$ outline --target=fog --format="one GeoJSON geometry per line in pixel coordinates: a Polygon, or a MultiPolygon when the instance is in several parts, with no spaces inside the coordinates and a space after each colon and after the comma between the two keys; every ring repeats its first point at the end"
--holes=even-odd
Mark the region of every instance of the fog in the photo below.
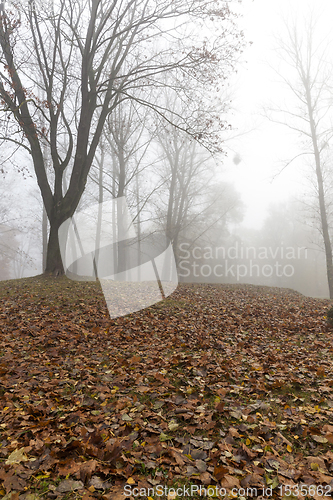
{"type": "Polygon", "coordinates": [[[320,23],[328,36],[331,30],[328,20],[333,13],[332,3],[327,0],[321,2],[292,0],[270,1],[259,0],[254,2],[246,2],[243,24],[247,39],[253,42],[243,55],[243,61],[234,80],[234,95],[233,104],[234,108],[233,123],[237,130],[225,164],[226,168],[225,177],[235,184],[248,208],[243,222],[246,227],[260,228],[266,216],[269,205],[275,202],[286,202],[289,198],[302,195],[309,186],[302,161],[295,161],[286,169],[285,165],[300,152],[299,135],[280,125],[270,122],[265,115],[265,105],[279,102],[287,92],[274,70],[279,64],[276,48],[279,35],[283,30],[284,21],[292,19],[295,15],[301,18],[307,15],[312,9],[318,14],[320,23]],[[233,162],[236,151],[242,160],[236,167],[233,162]]]}
{"type": "MultiPolygon", "coordinates": [[[[136,103],[119,107],[119,115],[109,122],[108,134],[102,137],[88,181],[76,212],[84,213],[88,207],[125,196],[136,233],[136,252],[138,256],[144,235],[164,235],[172,243],[179,281],[265,285],[292,288],[306,295],[317,297],[330,297],[326,270],[328,257],[327,236],[331,236],[331,167],[330,162],[332,102],[328,98],[332,63],[329,37],[333,8],[330,0],[313,1],[307,0],[245,0],[234,7],[241,16],[237,21],[244,32],[247,45],[235,64],[237,72],[229,77],[219,95],[221,114],[228,99],[232,102],[225,114],[233,129],[223,131],[223,152],[212,155],[204,146],[181,134],[183,124],[179,121],[176,129],[170,122],[175,120],[175,114],[167,115],[169,122],[143,111],[136,103]],[[325,247],[322,210],[318,196],[318,166],[315,162],[310,133],[305,124],[305,135],[298,124],[304,113],[287,83],[295,78],[295,69],[279,56],[278,47],[284,39],[286,22],[290,27],[296,19],[301,55],[309,33],[305,30],[311,13],[317,21],[316,29],[322,39],[315,54],[320,61],[320,51],[325,49],[325,87],[320,96],[321,107],[314,120],[318,126],[317,133],[327,226],[325,247]],[[288,112],[296,114],[291,122],[288,112]],[[123,141],[119,147],[118,140],[121,135],[123,141]],[[104,183],[101,195],[101,177],[104,183]]],[[[1,259],[1,280],[41,274],[45,263],[45,239],[49,229],[43,217],[43,205],[29,155],[2,147],[1,158],[3,171],[2,196],[0,203],[1,259]]],[[[174,110],[177,102],[159,90],[161,99],[174,110]]],[[[69,171],[64,178],[64,186],[70,183],[69,171]]],[[[187,113],[185,108],[177,108],[179,115],[187,113]]]]}

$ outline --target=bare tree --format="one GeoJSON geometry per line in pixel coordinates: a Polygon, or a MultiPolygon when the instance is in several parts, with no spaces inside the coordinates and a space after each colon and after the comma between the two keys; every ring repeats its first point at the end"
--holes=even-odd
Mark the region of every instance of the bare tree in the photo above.
{"type": "MultiPolygon", "coordinates": [[[[142,106],[151,107],[159,116],[165,116],[165,106],[158,100],[158,89],[165,85],[164,74],[173,74],[169,87],[195,109],[198,98],[228,76],[243,45],[243,36],[235,24],[235,17],[229,9],[230,2],[219,0],[162,0],[158,2],[147,0],[110,1],[94,0],[63,0],[43,4],[33,0],[28,2],[18,0],[13,11],[3,10],[0,17],[0,92],[2,111],[7,118],[3,122],[2,138],[30,153],[50,226],[45,272],[57,275],[64,272],[60,251],[58,231],[61,224],[74,214],[85,187],[87,179],[106,120],[123,101],[134,99],[142,106]],[[51,177],[47,174],[43,154],[44,144],[49,148],[53,172],[51,177]],[[66,171],[70,171],[68,189],[64,190],[63,178],[66,171]],[[186,77],[187,85],[181,85],[186,77]]],[[[220,145],[209,112],[199,123],[189,118],[177,126],[214,148],[220,145]]]]}
{"type": "Polygon", "coordinates": [[[328,158],[327,152],[333,136],[332,119],[332,64],[329,57],[329,51],[332,47],[330,43],[323,39],[318,22],[314,15],[304,18],[300,25],[301,18],[297,21],[285,23],[286,34],[278,40],[278,48],[283,64],[278,71],[292,98],[287,104],[272,109],[270,117],[273,121],[284,124],[298,133],[301,139],[302,151],[298,156],[307,155],[311,160],[314,168],[316,180],[316,192],[320,218],[320,228],[325,249],[327,275],[330,298],[333,298],[333,274],[332,247],[328,216],[328,199],[325,190],[325,177],[324,173],[328,158]]]}
{"type": "MultiPolygon", "coordinates": [[[[164,186],[155,203],[156,216],[158,225],[163,228],[168,242],[172,242],[175,255],[177,261],[179,241],[183,238],[195,240],[201,238],[214,230],[221,236],[222,231],[221,227],[226,221],[233,209],[234,204],[239,209],[239,196],[234,200],[230,199],[230,188],[217,182],[216,162],[208,152],[200,146],[197,142],[180,130],[167,124],[160,124],[157,128],[157,144],[162,153],[156,171],[157,176],[162,179],[164,186]]],[[[172,107],[177,107],[180,103],[174,102],[172,107]]],[[[198,110],[198,119],[200,119],[200,110],[198,110]]]]}
{"type": "Polygon", "coordinates": [[[163,228],[168,242],[172,242],[175,255],[177,255],[178,242],[180,234],[190,227],[195,221],[202,209],[203,198],[209,188],[210,182],[213,176],[212,160],[206,151],[200,151],[197,143],[175,128],[165,126],[160,128],[157,141],[162,151],[161,163],[156,170],[156,173],[164,184],[163,194],[159,193],[156,203],[156,213],[158,222],[163,228]]]}
{"type": "MultiPolygon", "coordinates": [[[[105,199],[126,197],[126,201],[132,215],[131,222],[137,230],[137,241],[138,251],[140,255],[141,225],[141,213],[158,186],[154,187],[150,190],[144,189],[141,183],[142,178],[150,175],[147,171],[155,160],[149,150],[154,136],[151,125],[147,130],[151,110],[147,108],[142,110],[135,101],[132,102],[123,102],[107,120],[95,159],[97,165],[93,165],[89,177],[98,187],[98,194],[99,212],[96,236],[96,249],[100,246],[102,211],[102,204],[105,199]]],[[[127,228],[123,226],[125,219],[120,211],[115,206],[117,223],[113,225],[113,240],[118,242],[114,249],[114,267],[119,272],[126,267],[126,248],[128,244],[120,235],[127,233],[127,228]]]]}

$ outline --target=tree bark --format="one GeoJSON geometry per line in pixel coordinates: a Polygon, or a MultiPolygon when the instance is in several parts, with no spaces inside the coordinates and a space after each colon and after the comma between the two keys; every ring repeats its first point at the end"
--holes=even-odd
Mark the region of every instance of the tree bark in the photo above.
{"type": "Polygon", "coordinates": [[[304,82],[306,90],[306,95],[309,118],[311,133],[311,138],[313,146],[315,161],[318,190],[318,196],[322,233],[324,242],[326,262],[326,269],[330,299],[333,299],[333,266],[332,247],[329,232],[324,188],[324,184],[322,172],[321,158],[318,143],[318,137],[314,115],[309,78],[304,78],[304,82]]]}
{"type": "Polygon", "coordinates": [[[45,209],[43,205],[42,214],[42,271],[44,272],[46,268],[47,248],[48,237],[47,232],[47,225],[48,227],[47,219],[48,221],[47,216],[45,209]]]}
{"type": "Polygon", "coordinates": [[[51,274],[55,276],[60,276],[64,274],[64,269],[60,250],[59,237],[58,231],[61,224],[55,219],[50,219],[50,230],[47,249],[46,263],[45,274],[51,274]]]}

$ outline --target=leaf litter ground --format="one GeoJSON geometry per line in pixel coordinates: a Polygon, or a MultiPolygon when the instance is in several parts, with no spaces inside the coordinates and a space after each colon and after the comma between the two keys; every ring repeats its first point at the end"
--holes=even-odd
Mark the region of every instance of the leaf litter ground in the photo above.
{"type": "Polygon", "coordinates": [[[333,397],[332,332],[327,326],[326,317],[329,301],[305,297],[291,290],[247,285],[180,285],[171,297],[145,310],[114,320],[110,319],[98,283],[79,283],[68,280],[38,277],[1,283],[0,386],[1,409],[0,420],[0,495],[7,500],[64,499],[124,499],[141,491],[139,498],[163,498],[176,499],[173,487],[216,487],[213,493],[217,499],[221,491],[229,498],[323,498],[333,492],[333,397]],[[164,495],[156,494],[158,484],[165,488],[164,495]]]}

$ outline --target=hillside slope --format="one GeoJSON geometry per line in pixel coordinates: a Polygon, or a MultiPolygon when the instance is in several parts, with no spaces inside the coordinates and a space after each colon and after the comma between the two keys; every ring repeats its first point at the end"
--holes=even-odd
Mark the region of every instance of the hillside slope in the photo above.
{"type": "Polygon", "coordinates": [[[218,488],[217,495],[234,491],[234,495],[247,497],[241,489],[256,488],[256,496],[264,495],[262,490],[272,487],[271,499],[283,496],[286,485],[297,494],[296,486],[308,488],[319,497],[333,490],[333,393],[332,332],[327,328],[325,315],[330,301],[307,298],[291,290],[245,285],[180,285],[174,295],[152,307],[116,320],[110,320],[98,283],[75,283],[66,278],[56,279],[37,277],[0,283],[0,399],[0,494],[7,499],[24,499],[28,493],[35,493],[36,498],[83,498],[124,499],[124,484],[129,497],[136,486],[152,498],[176,498],[168,488],[183,485],[193,488],[210,485],[218,488]],[[165,487],[165,495],[158,495],[157,485],[165,487]]]}

